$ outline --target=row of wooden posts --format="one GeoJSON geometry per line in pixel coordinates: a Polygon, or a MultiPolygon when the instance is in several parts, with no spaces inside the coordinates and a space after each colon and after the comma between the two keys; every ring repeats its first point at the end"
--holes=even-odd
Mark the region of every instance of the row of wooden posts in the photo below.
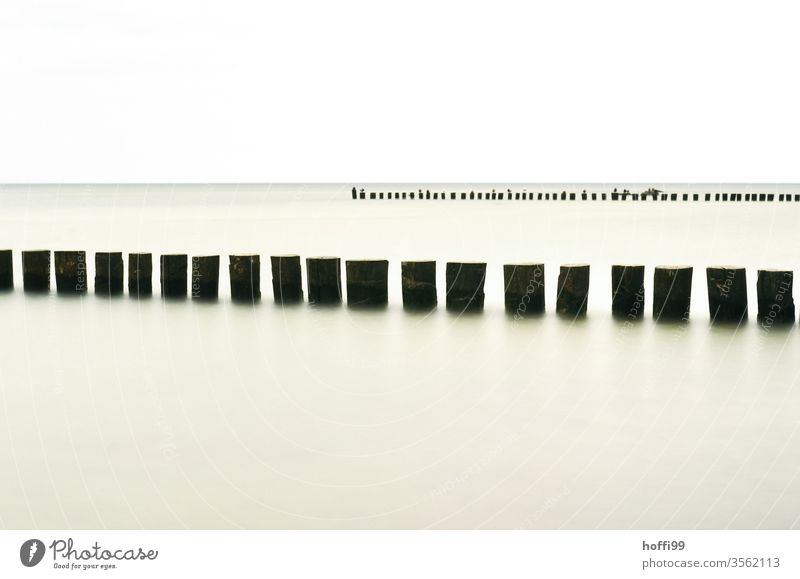
{"type": "MultiPolygon", "coordinates": [[[[183,298],[214,299],[218,297],[220,255],[189,257],[185,254],[160,255],[160,291],[163,298],[183,298]]],[[[747,281],[745,268],[724,266],[706,268],[709,306],[712,320],[739,322],[747,318],[747,281]]],[[[545,308],[545,268],[543,263],[504,264],[505,307],[508,313],[520,317],[543,313],[545,308]]],[[[656,320],[687,320],[690,312],[693,268],[689,266],[659,266],[654,269],[652,313],[656,320]]],[[[352,306],[385,306],[388,301],[388,260],[349,260],[345,263],[347,303],[352,306]]],[[[759,319],[769,323],[794,323],[793,274],[792,270],[759,270],[756,283],[759,319]]],[[[483,310],[486,262],[447,262],[446,267],[446,308],[456,312],[483,310]]],[[[645,267],[641,265],[612,265],[612,313],[618,317],[639,320],[645,313],[645,267]]],[[[401,268],[403,305],[410,309],[431,309],[438,305],[435,261],[404,261],[401,268]]],[[[306,261],[308,301],[317,304],[342,303],[341,260],[337,257],[308,257],[306,261]]],[[[586,264],[569,264],[560,266],[556,307],[558,313],[576,317],[585,315],[588,308],[590,266],[586,264]]],[[[273,296],[276,302],[284,303],[304,301],[300,256],[295,255],[271,256],[273,296]]],[[[231,298],[235,301],[253,302],[261,298],[259,255],[230,255],[229,260],[231,298]]],[[[58,294],[82,294],[88,291],[85,251],[56,251],[53,259],[58,294]]],[[[95,256],[94,288],[97,294],[118,295],[124,292],[124,266],[122,252],[97,252],[95,256]]],[[[22,251],[23,287],[26,292],[46,292],[50,290],[51,252],[47,250],[22,251]]],[[[130,253],[128,257],[128,293],[135,297],[152,296],[153,259],[151,253],[130,253]]],[[[0,289],[13,289],[13,254],[11,250],[0,250],[0,289]]]]}
{"type": "Polygon", "coordinates": [[[623,192],[601,193],[589,193],[585,191],[579,193],[563,191],[559,193],[513,192],[509,189],[505,192],[448,192],[444,191],[390,192],[367,192],[363,190],[357,191],[353,188],[352,199],[386,200],[462,200],[553,201],[557,200],[572,201],[628,201],[687,201],[746,202],[800,202],[800,194],[734,193],[709,193],[701,194],[650,192],[637,193],[623,192]]]}

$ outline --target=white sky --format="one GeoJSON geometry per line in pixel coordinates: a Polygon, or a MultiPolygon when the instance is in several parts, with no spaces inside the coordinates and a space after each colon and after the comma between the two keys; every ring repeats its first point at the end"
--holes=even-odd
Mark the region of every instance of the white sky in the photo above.
{"type": "Polygon", "coordinates": [[[347,0],[332,2],[108,0],[13,0],[0,3],[0,182],[174,182],[178,181],[331,182],[529,182],[800,181],[797,145],[800,93],[796,72],[798,8],[791,2],[760,3],[680,1],[654,4],[633,1],[491,2],[411,0],[395,4],[347,0]]]}

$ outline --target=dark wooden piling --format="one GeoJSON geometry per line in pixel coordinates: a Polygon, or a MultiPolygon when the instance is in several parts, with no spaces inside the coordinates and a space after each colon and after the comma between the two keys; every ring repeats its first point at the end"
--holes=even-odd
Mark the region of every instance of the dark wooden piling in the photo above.
{"type": "Polygon", "coordinates": [[[10,250],[0,250],[0,291],[13,289],[13,252],[10,250]]]}
{"type": "Polygon", "coordinates": [[[507,313],[521,317],[531,314],[542,314],[545,309],[545,269],[543,263],[524,263],[520,264],[504,264],[505,309],[507,313]]]}
{"type": "Polygon", "coordinates": [[[612,316],[634,320],[639,319],[643,316],[645,299],[644,282],[645,269],[644,265],[612,265],[612,316]]]}
{"type": "Polygon", "coordinates": [[[311,257],[306,260],[307,283],[308,289],[308,299],[310,303],[319,304],[337,304],[342,302],[341,279],[341,260],[337,257],[311,257]]]}
{"type": "Polygon", "coordinates": [[[653,306],[653,316],[656,321],[665,320],[689,320],[691,300],[691,291],[693,268],[689,266],[657,266],[654,271],[653,306]]]}
{"type": "Polygon", "coordinates": [[[215,300],[218,298],[219,284],[219,273],[220,255],[212,255],[210,256],[193,256],[191,262],[192,266],[191,273],[191,297],[194,299],[209,300],[215,300]]]}
{"type": "Polygon", "coordinates": [[[706,267],[706,272],[710,317],[712,322],[739,322],[747,319],[748,310],[747,299],[747,289],[746,270],[742,267],[722,266],[706,267]]]}
{"type": "Polygon", "coordinates": [[[95,278],[94,285],[96,294],[105,295],[118,295],[123,292],[124,284],[124,268],[122,252],[97,252],[95,255],[95,278]]]}
{"type": "Polygon", "coordinates": [[[260,255],[229,255],[229,270],[231,293],[232,301],[252,303],[261,299],[260,282],[260,255]]]}
{"type": "Polygon", "coordinates": [[[297,303],[303,300],[301,261],[299,255],[282,255],[280,256],[271,256],[272,281],[274,300],[278,303],[297,303]]]}
{"type": "Polygon", "coordinates": [[[51,255],[49,250],[22,251],[23,277],[23,285],[24,291],[31,292],[47,292],[50,288],[50,257],[51,255]]]}
{"type": "Polygon", "coordinates": [[[588,308],[588,298],[590,275],[590,266],[586,264],[568,264],[561,266],[558,281],[556,310],[558,314],[573,316],[585,316],[588,308]]]}
{"type": "Polygon", "coordinates": [[[484,286],[486,271],[486,263],[480,262],[447,262],[446,267],[446,306],[448,310],[461,312],[470,311],[481,311],[484,306],[484,286]]]}
{"type": "Polygon", "coordinates": [[[54,265],[56,281],[57,293],[62,294],[83,294],[87,292],[88,283],[87,278],[86,256],[85,251],[54,251],[54,265]]]}
{"type": "Polygon", "coordinates": [[[793,272],[789,270],[764,269],[766,270],[758,270],[757,279],[758,320],[764,327],[774,324],[793,324],[795,320],[795,308],[793,298],[793,272]]]}
{"type": "Polygon", "coordinates": [[[185,298],[187,295],[187,280],[188,258],[187,254],[169,254],[160,256],[160,276],[161,294],[163,298],[185,298]]]}
{"type": "Polygon", "coordinates": [[[437,306],[436,261],[404,261],[401,265],[402,291],[403,304],[406,309],[431,309],[437,306]]]}
{"type": "Polygon", "coordinates": [[[148,253],[129,253],[128,260],[128,290],[130,295],[136,297],[144,297],[152,295],[152,254],[148,253]]]}
{"type": "Polygon", "coordinates": [[[385,306],[388,302],[388,260],[347,260],[346,264],[347,306],[356,307],[376,307],[385,306]]]}

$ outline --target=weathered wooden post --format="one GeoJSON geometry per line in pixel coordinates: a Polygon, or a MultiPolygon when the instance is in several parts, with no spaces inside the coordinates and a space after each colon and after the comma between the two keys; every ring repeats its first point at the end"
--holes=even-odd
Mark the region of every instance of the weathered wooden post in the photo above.
{"type": "Polygon", "coordinates": [[[347,301],[349,306],[353,307],[384,306],[388,303],[388,260],[346,260],[347,301]]]}
{"type": "Polygon", "coordinates": [[[528,314],[539,314],[545,311],[545,268],[543,263],[525,263],[521,264],[504,264],[505,309],[508,314],[516,315],[521,318],[528,314]]]}
{"type": "Polygon", "coordinates": [[[588,304],[588,297],[590,277],[590,266],[586,264],[569,264],[561,266],[558,281],[558,290],[556,308],[557,313],[577,317],[586,315],[588,304]]]}
{"type": "Polygon", "coordinates": [[[231,288],[231,297],[233,301],[252,303],[261,299],[260,282],[260,255],[229,255],[229,272],[231,288]]]}
{"type": "Polygon", "coordinates": [[[188,257],[186,254],[168,254],[160,256],[160,274],[161,294],[163,298],[185,298],[187,294],[187,279],[188,257]]]}
{"type": "Polygon", "coordinates": [[[630,319],[639,319],[643,316],[645,299],[644,284],[645,265],[612,265],[612,316],[630,319]]]}
{"type": "Polygon", "coordinates": [[[403,304],[406,309],[432,309],[437,306],[436,261],[403,261],[401,265],[402,291],[403,304]]]}
{"type": "Polygon", "coordinates": [[[470,311],[481,311],[484,306],[484,286],[486,271],[486,262],[447,262],[446,267],[446,306],[448,310],[461,312],[470,311]]]}
{"type": "Polygon", "coordinates": [[[57,293],[62,294],[83,294],[87,292],[87,277],[86,258],[85,251],[54,251],[54,266],[56,279],[57,293]]]}
{"type": "Polygon", "coordinates": [[[654,283],[653,316],[656,321],[663,320],[688,320],[690,311],[692,278],[693,270],[692,266],[656,266],[654,273],[654,283]]]}
{"type": "Polygon", "coordinates": [[[309,302],[316,304],[340,304],[342,299],[341,284],[341,270],[340,257],[311,257],[306,260],[308,295],[309,302]]]}
{"type": "Polygon", "coordinates": [[[23,277],[23,285],[24,291],[31,292],[47,292],[50,288],[50,250],[22,251],[23,277]]]}
{"type": "Polygon", "coordinates": [[[152,254],[148,253],[129,253],[128,261],[129,265],[128,270],[128,291],[131,296],[140,297],[144,297],[152,295],[152,254]]]}
{"type": "Polygon", "coordinates": [[[191,284],[191,296],[194,299],[209,300],[215,300],[218,298],[219,278],[219,267],[220,259],[219,255],[213,255],[209,256],[192,256],[191,284]]]}
{"type": "Polygon", "coordinates": [[[12,250],[0,250],[0,290],[8,290],[13,289],[13,255],[12,250]]]}
{"type": "Polygon", "coordinates": [[[757,281],[758,320],[764,327],[776,324],[793,324],[795,320],[795,308],[793,298],[793,272],[788,270],[765,269],[767,270],[758,270],[757,281]]]}
{"type": "Polygon", "coordinates": [[[274,300],[278,303],[292,303],[301,302],[303,298],[302,277],[300,256],[296,255],[282,255],[280,256],[271,256],[272,281],[274,300]]]}
{"type": "Polygon", "coordinates": [[[108,296],[113,295],[118,295],[123,292],[124,280],[124,269],[122,252],[95,252],[95,293],[108,296]]]}
{"type": "Polygon", "coordinates": [[[742,267],[720,266],[706,267],[709,308],[711,322],[739,322],[747,319],[747,313],[748,307],[747,303],[746,270],[742,267]]]}

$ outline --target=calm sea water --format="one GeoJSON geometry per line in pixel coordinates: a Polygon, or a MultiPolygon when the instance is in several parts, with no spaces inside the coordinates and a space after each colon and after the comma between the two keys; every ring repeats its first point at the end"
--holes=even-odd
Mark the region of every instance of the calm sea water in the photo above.
{"type": "MultiPolygon", "coordinates": [[[[352,202],[347,185],[306,187],[212,186],[152,187],[2,187],[0,201],[0,246],[15,249],[17,291],[0,296],[0,526],[52,528],[786,528],[800,526],[800,355],[797,329],[761,328],[755,320],[755,272],[762,267],[800,268],[800,206],[794,204],[494,202],[352,202]],[[390,259],[390,306],[381,312],[277,306],[272,302],[268,261],[262,264],[262,302],[254,307],[231,304],[224,267],[218,304],[122,298],[35,296],[22,294],[19,249],[86,249],[92,279],[94,251],[206,254],[290,253],[390,259]],[[441,304],[446,260],[485,260],[489,266],[483,315],[408,314],[400,306],[400,260],[438,259],[441,304]],[[721,263],[747,266],[752,319],[739,328],[709,326],[703,267],[721,263]],[[692,318],[688,324],[655,325],[650,318],[653,265],[685,263],[695,266],[692,318]],[[502,264],[517,261],[545,262],[548,314],[517,323],[503,314],[502,264]],[[610,318],[610,265],[636,262],[646,264],[647,318],[634,326],[610,318]],[[575,261],[592,264],[588,318],[576,323],[553,315],[558,265],[575,261]]],[[[694,186],[688,191],[797,192],[796,186],[694,186]]]]}

